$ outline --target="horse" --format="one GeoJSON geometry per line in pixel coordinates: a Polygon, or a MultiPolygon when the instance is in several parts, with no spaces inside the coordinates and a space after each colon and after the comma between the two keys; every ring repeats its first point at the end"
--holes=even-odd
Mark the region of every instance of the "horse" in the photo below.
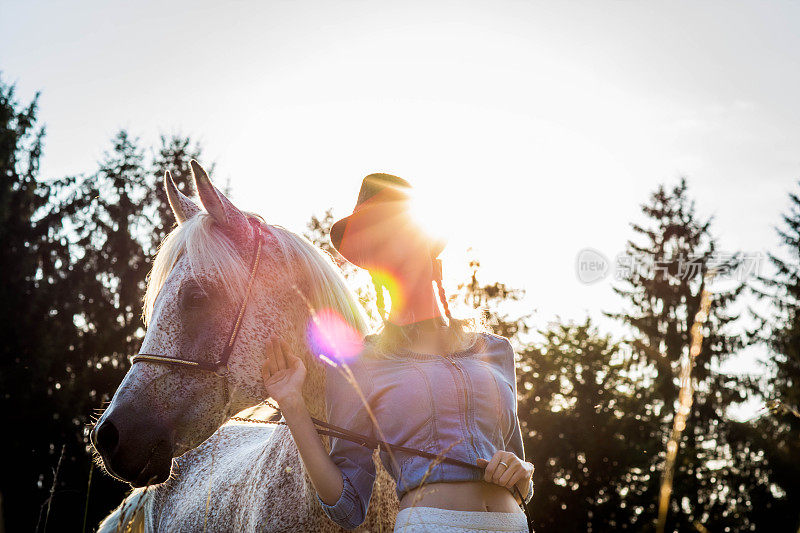
{"type": "MultiPolygon", "coordinates": [[[[99,531],[342,531],[324,513],[286,425],[268,427],[231,423],[232,415],[259,404],[266,395],[261,376],[267,340],[282,337],[303,360],[308,370],[302,394],[311,416],[325,421],[325,375],[332,367],[314,354],[306,331],[316,309],[332,310],[362,338],[368,329],[364,310],[328,254],[295,233],[239,209],[213,185],[204,169],[195,161],[190,162],[194,183],[201,206],[180,192],[167,171],[163,184],[177,224],[160,246],[148,278],[143,312],[146,328],[141,350],[90,435],[105,472],[135,487],[132,492],[99,526],[99,531]],[[228,353],[222,365],[214,354],[228,353]],[[259,257],[250,263],[247,256],[259,257]]],[[[398,508],[395,484],[375,452],[373,456],[377,472],[371,503],[361,531],[392,531],[398,508]]],[[[328,437],[322,439],[329,451],[328,437]]]]}

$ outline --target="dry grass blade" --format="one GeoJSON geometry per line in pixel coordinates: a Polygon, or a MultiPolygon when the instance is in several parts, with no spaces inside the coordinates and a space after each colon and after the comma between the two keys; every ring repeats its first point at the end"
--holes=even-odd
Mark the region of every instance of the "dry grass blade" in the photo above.
{"type": "Polygon", "coordinates": [[[666,521],[672,489],[676,458],[682,433],[685,428],[687,419],[691,411],[693,400],[693,388],[691,378],[691,374],[695,359],[700,353],[703,339],[702,328],[708,317],[711,303],[711,296],[707,287],[715,275],[716,271],[710,270],[704,277],[704,282],[701,294],[700,308],[694,318],[694,322],[691,328],[691,338],[689,354],[681,373],[681,386],[679,394],[679,405],[674,417],[673,428],[667,446],[667,453],[659,496],[657,532],[664,533],[666,521]]]}
{"type": "MultiPolygon", "coordinates": [[[[213,474],[214,472],[215,459],[217,454],[217,445],[220,439],[220,435],[216,433],[213,447],[212,447],[210,471],[209,473],[208,480],[207,496],[205,506],[203,531],[207,531],[207,522],[211,496],[213,474]]],[[[231,402],[236,391],[235,388],[229,393],[226,403],[225,411],[226,413],[230,411],[231,402]]]]}
{"type": "MultiPolygon", "coordinates": [[[[452,443],[433,460],[430,462],[423,476],[417,491],[415,493],[410,507],[414,508],[422,497],[424,488],[427,480],[434,468],[443,461],[448,452],[455,446],[464,440],[460,439],[452,443]]],[[[411,517],[410,515],[406,519],[406,523],[401,527],[406,528],[411,517]]]]}
{"type": "Polygon", "coordinates": [[[94,462],[90,462],[90,468],[88,478],[86,496],[82,529],[82,533],[86,532],[87,523],[88,515],[88,510],[90,498],[90,492],[94,467],[94,462]]]}
{"type": "Polygon", "coordinates": [[[786,415],[790,414],[796,416],[794,417],[800,418],[800,411],[792,407],[785,404],[779,400],[770,400],[766,405],[766,409],[773,413],[786,415]]]}
{"type": "Polygon", "coordinates": [[[211,496],[212,482],[213,477],[217,445],[220,437],[216,437],[214,443],[212,450],[210,470],[209,474],[207,492],[207,496],[205,504],[203,527],[203,532],[207,531],[207,522],[211,496]]]}
{"type": "Polygon", "coordinates": [[[153,486],[151,481],[154,481],[155,477],[152,477],[148,482],[144,489],[143,489],[141,497],[137,499],[137,503],[132,512],[130,519],[126,522],[125,526],[124,533],[128,533],[132,532],[137,519],[137,515],[143,508],[146,500],[146,496],[149,489],[153,486]]]}
{"type": "MultiPolygon", "coordinates": [[[[49,495],[46,501],[46,509],[43,532],[46,532],[47,528],[51,505],[57,485],[58,475],[60,471],[65,453],[66,445],[62,445],[61,453],[54,472],[53,483],[52,483],[49,495]]],[[[39,524],[41,521],[41,513],[40,511],[39,520],[37,523],[36,531],[39,531],[39,524]]]]}

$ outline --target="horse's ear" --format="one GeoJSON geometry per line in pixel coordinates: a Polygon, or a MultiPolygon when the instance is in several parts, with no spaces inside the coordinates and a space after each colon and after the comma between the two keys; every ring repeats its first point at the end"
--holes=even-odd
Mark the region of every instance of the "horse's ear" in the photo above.
{"type": "Polygon", "coordinates": [[[180,192],[173,180],[169,171],[165,171],[164,184],[169,204],[178,223],[181,224],[199,212],[200,208],[189,198],[180,192]]]}
{"type": "Polygon", "coordinates": [[[252,233],[252,229],[245,214],[231,203],[211,182],[206,171],[193,159],[190,163],[196,189],[203,206],[221,227],[238,243],[247,243],[252,233]]]}

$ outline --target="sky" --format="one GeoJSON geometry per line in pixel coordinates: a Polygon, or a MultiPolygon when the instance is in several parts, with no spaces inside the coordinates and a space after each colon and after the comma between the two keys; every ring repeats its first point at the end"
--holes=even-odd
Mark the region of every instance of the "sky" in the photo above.
{"type": "MultiPolygon", "coordinates": [[[[613,259],[633,236],[629,223],[642,220],[640,206],[659,184],[674,185],[684,175],[701,217],[714,216],[712,229],[721,250],[755,254],[778,250],[777,226],[800,177],[800,2],[785,1],[488,1],[320,2],[294,1],[54,2],[3,0],[0,4],[0,67],[4,80],[16,82],[20,99],[41,91],[40,118],[48,126],[42,174],[53,177],[92,171],[117,129],[124,128],[151,144],[162,134],[183,133],[202,141],[207,164],[216,163],[213,179],[230,185],[234,203],[299,233],[311,215],[332,207],[337,218],[351,213],[363,176],[384,171],[406,178],[435,209],[432,222],[450,230],[450,242],[443,256],[446,287],[463,277],[468,246],[481,261],[487,280],[500,280],[527,291],[520,308],[533,313],[532,325],[542,327],[555,318],[580,320],[588,314],[607,330],[615,328],[601,313],[621,309],[612,275],[588,285],[576,273],[576,257],[586,247],[613,259]]],[[[758,355],[744,355],[736,369],[756,372],[758,355]]]]}

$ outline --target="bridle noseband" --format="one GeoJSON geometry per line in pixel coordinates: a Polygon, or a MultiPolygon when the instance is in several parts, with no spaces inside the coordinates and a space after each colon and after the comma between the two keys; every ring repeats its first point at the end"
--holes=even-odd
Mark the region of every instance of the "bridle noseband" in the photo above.
{"type": "Polygon", "coordinates": [[[139,353],[130,359],[132,365],[138,362],[146,362],[190,368],[196,370],[209,371],[219,374],[221,370],[226,368],[240,330],[242,321],[261,258],[263,239],[262,227],[260,222],[252,217],[248,219],[254,230],[255,235],[253,255],[249,271],[249,276],[244,296],[239,307],[236,319],[227,338],[227,343],[218,358],[213,363],[170,357],[158,354],[139,353]]]}

